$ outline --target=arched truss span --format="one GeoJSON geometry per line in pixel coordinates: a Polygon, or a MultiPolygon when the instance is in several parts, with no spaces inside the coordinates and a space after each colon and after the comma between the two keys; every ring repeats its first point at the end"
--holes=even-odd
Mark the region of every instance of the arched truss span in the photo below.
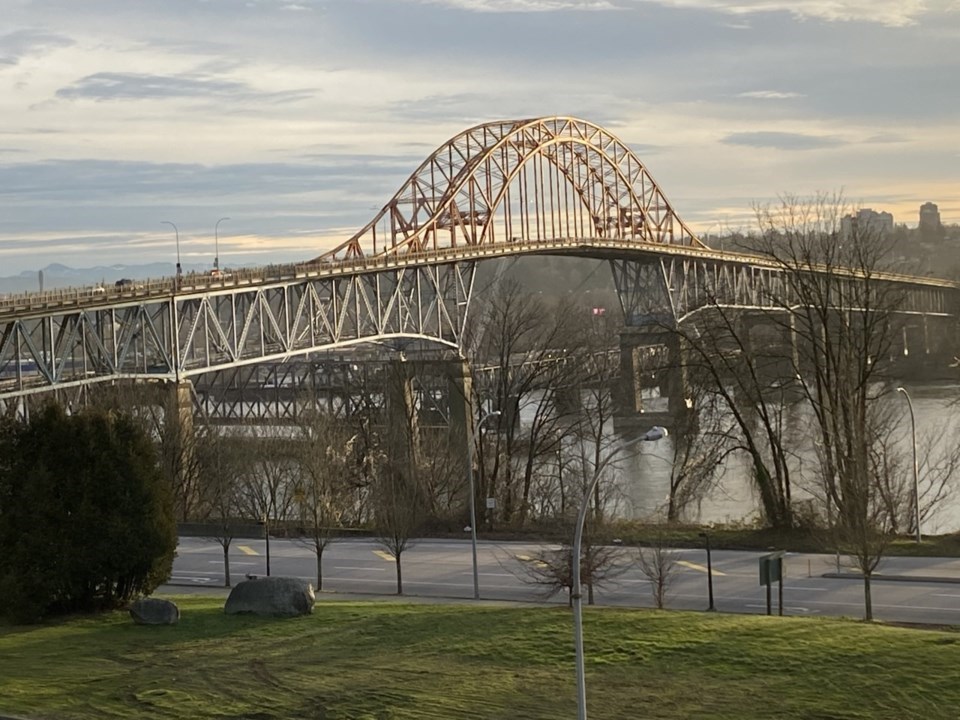
{"type": "Polygon", "coordinates": [[[586,121],[566,116],[525,120],[491,122],[471,128],[449,140],[426,159],[376,217],[349,240],[317,260],[341,260],[451,249],[576,238],[604,238],[642,243],[704,247],[675,212],[639,157],[609,131],[586,121]]]}

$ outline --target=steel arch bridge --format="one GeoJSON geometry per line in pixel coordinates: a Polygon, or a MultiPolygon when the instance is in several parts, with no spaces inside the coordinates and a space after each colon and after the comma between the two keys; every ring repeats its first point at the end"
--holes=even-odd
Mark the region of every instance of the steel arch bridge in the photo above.
{"type": "MultiPolygon", "coordinates": [[[[281,362],[297,356],[374,341],[413,339],[459,350],[473,294],[476,263],[489,258],[535,254],[564,254],[609,259],[627,320],[660,314],[679,322],[711,300],[739,307],[772,308],[780,305],[774,294],[785,286],[777,264],[759,257],[718,252],[706,248],[682,221],[640,159],[609,131],[581,119],[555,117],[487,123],[468,129],[446,142],[421,164],[373,220],[345,243],[309,262],[239,271],[228,277],[185,276],[100,292],[87,288],[0,299],[0,403],[51,390],[77,391],[99,382],[125,378],[177,381],[246,365],[281,362]]],[[[953,315],[954,284],[934,279],[889,275],[884,280],[907,287],[905,313],[953,315]]]]}

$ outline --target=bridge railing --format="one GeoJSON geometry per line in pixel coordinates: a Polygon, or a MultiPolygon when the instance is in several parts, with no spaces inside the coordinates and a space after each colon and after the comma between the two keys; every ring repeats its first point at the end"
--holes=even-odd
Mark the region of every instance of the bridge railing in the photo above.
{"type": "MultiPolygon", "coordinates": [[[[179,278],[169,277],[137,281],[121,286],[90,286],[65,288],[41,292],[26,292],[0,297],[0,317],[79,307],[113,305],[138,302],[153,299],[244,288],[249,286],[329,276],[348,275],[407,267],[521,254],[532,254],[571,249],[625,251],[706,259],[765,267],[776,269],[780,267],[774,260],[764,257],[697,248],[610,238],[559,238],[549,240],[468,245],[453,248],[330,261],[322,260],[305,263],[274,264],[253,268],[242,268],[213,275],[206,273],[189,273],[179,278]]],[[[956,288],[958,283],[931,277],[917,277],[893,273],[875,273],[874,278],[932,287],[956,288]]]]}

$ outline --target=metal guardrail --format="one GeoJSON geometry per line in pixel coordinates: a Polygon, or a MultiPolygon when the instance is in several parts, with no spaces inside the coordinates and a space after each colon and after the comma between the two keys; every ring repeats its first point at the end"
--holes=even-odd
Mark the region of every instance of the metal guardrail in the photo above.
{"type": "MultiPolygon", "coordinates": [[[[271,265],[233,270],[218,276],[200,273],[190,273],[179,278],[173,277],[135,281],[129,286],[89,286],[65,288],[42,292],[27,292],[0,297],[0,316],[33,314],[66,309],[119,305],[163,297],[184,296],[320,277],[359,274],[426,264],[433,264],[571,249],[629,251],[651,254],[675,255],[745,264],[774,269],[783,267],[769,258],[693,247],[602,238],[561,238],[556,240],[499,243],[483,246],[466,246],[393,255],[384,253],[366,258],[271,265]]],[[[958,289],[958,283],[949,280],[892,273],[873,273],[874,279],[932,287],[958,289]]],[[[857,276],[856,271],[848,271],[850,276],[857,276]]]]}

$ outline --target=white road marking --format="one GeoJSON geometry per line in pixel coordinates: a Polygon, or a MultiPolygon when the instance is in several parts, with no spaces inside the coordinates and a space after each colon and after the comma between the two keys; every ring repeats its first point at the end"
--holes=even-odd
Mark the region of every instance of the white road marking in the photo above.
{"type": "Polygon", "coordinates": [[[333,566],[333,569],[338,570],[365,571],[385,572],[388,568],[378,567],[371,567],[349,566],[333,566]]]}
{"type": "Polygon", "coordinates": [[[785,592],[790,591],[806,591],[827,592],[831,590],[830,588],[807,587],[803,586],[785,586],[784,589],[785,592]]]}

